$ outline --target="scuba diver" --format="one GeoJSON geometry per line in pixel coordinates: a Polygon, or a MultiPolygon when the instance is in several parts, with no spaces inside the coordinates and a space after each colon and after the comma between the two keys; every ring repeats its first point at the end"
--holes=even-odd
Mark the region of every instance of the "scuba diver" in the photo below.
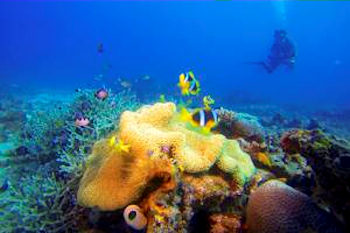
{"type": "Polygon", "coordinates": [[[275,30],[274,35],[274,42],[270,50],[270,52],[266,60],[262,62],[256,62],[252,64],[258,64],[263,66],[264,68],[268,73],[272,73],[278,66],[282,65],[286,65],[289,69],[293,69],[295,61],[296,51],[295,53],[295,48],[292,42],[288,39],[286,30],[275,30]]]}

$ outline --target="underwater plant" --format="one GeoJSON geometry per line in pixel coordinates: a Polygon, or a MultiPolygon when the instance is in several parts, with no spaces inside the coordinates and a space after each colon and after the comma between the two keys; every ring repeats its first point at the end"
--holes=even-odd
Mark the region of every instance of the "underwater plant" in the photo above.
{"type": "Polygon", "coordinates": [[[84,114],[84,116],[90,119],[91,125],[84,127],[77,127],[71,123],[65,129],[69,137],[65,145],[59,146],[57,152],[58,157],[57,160],[60,165],[60,173],[69,174],[74,177],[79,176],[78,171],[82,171],[82,167],[87,154],[91,152],[92,145],[98,140],[104,137],[118,127],[117,122],[122,112],[126,110],[133,110],[137,108],[139,104],[136,100],[135,96],[127,92],[121,92],[115,95],[111,95],[106,99],[102,100],[93,96],[91,91],[84,91],[77,99],[71,111],[72,115],[75,112],[80,112],[84,114]]]}
{"type": "Polygon", "coordinates": [[[24,232],[28,233],[41,232],[77,232],[78,227],[82,229],[82,225],[78,225],[80,215],[82,216],[84,209],[75,204],[74,186],[73,181],[67,183],[59,181],[53,174],[48,174],[43,171],[45,169],[41,169],[35,174],[28,175],[22,178],[15,184],[12,180],[9,190],[2,194],[0,201],[0,220],[2,221],[0,232],[24,232]]]}
{"type": "Polygon", "coordinates": [[[85,210],[76,203],[76,191],[84,167],[85,161],[95,141],[105,136],[117,127],[116,123],[123,111],[134,109],[139,105],[133,93],[125,92],[111,94],[110,89],[108,98],[102,100],[95,97],[93,90],[83,90],[78,92],[72,103],[58,109],[54,106],[48,106],[45,112],[30,118],[26,124],[21,144],[17,149],[10,152],[7,158],[6,172],[10,183],[10,188],[2,195],[0,209],[0,220],[6,223],[0,232],[76,232],[84,227],[84,221],[79,221],[80,217],[84,217],[85,210]],[[91,123],[89,126],[79,127],[74,124],[74,118],[77,111],[90,119],[91,123]]]}

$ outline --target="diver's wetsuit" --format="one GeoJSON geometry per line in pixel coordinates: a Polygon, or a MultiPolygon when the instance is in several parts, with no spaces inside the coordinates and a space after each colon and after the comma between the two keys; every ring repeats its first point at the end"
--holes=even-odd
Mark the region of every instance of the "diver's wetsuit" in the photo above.
{"type": "Polygon", "coordinates": [[[263,67],[270,73],[272,73],[279,65],[283,64],[287,66],[288,68],[292,69],[294,65],[295,57],[295,50],[294,46],[290,40],[286,37],[286,32],[283,30],[276,30],[275,33],[275,40],[270,50],[270,53],[266,61],[262,62],[263,67]]]}

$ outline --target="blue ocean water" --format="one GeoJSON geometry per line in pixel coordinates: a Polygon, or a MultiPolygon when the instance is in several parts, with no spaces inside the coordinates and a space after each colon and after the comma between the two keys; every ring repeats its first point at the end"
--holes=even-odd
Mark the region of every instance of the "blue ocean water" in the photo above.
{"type": "MultiPolygon", "coordinates": [[[[0,233],[43,233],[88,232],[92,233],[173,232],[239,232],[262,233],[314,231],[319,232],[349,232],[350,224],[350,90],[350,30],[350,1],[225,1],[92,1],[64,0],[0,1],[0,233]],[[295,56],[288,57],[290,68],[283,64],[271,71],[277,29],[284,31],[295,50],[295,56]],[[200,87],[200,93],[187,96],[180,92],[179,74],[187,75],[188,89],[200,87]],[[216,101],[203,108],[204,98],[209,95],[216,101]],[[143,114],[160,120],[148,121],[143,114]]],[[[279,49],[286,53],[285,48],[279,43],[279,49]]]]}
{"type": "Polygon", "coordinates": [[[231,103],[260,102],[274,104],[278,103],[313,106],[325,105],[348,106],[350,102],[349,81],[349,47],[350,33],[348,29],[350,5],[347,1],[136,1],[87,2],[79,1],[0,1],[0,81],[22,87],[57,89],[70,89],[105,85],[112,88],[117,88],[115,82],[118,77],[124,77],[132,81],[148,74],[152,80],[152,84],[136,87],[138,91],[157,96],[163,93],[172,95],[178,91],[176,85],[180,73],[192,69],[201,83],[203,94],[212,94],[223,106],[231,103]],[[245,62],[260,61],[266,58],[273,41],[274,29],[285,29],[290,39],[295,43],[297,55],[294,70],[290,71],[281,66],[272,74],[267,74],[261,67],[247,64],[245,62]],[[103,80],[99,82],[94,81],[93,77],[101,73],[105,74],[103,80]],[[103,43],[104,51],[102,55],[97,53],[98,43],[103,43]]]}

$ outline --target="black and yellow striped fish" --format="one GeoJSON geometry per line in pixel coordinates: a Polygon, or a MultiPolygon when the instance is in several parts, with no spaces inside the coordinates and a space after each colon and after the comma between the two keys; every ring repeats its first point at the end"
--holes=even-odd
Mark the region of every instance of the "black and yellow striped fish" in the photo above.
{"type": "Polygon", "coordinates": [[[195,77],[193,72],[192,71],[188,71],[190,72],[180,74],[178,86],[180,87],[182,95],[187,95],[185,96],[192,95],[198,95],[198,94],[200,91],[200,85],[198,81],[195,77]]]}
{"type": "Polygon", "coordinates": [[[200,127],[203,131],[205,133],[209,133],[213,127],[217,125],[219,119],[218,118],[217,112],[215,110],[208,108],[210,109],[203,108],[197,109],[191,113],[185,108],[182,108],[181,113],[181,119],[184,121],[189,122],[193,125],[191,126],[200,127]]]}

